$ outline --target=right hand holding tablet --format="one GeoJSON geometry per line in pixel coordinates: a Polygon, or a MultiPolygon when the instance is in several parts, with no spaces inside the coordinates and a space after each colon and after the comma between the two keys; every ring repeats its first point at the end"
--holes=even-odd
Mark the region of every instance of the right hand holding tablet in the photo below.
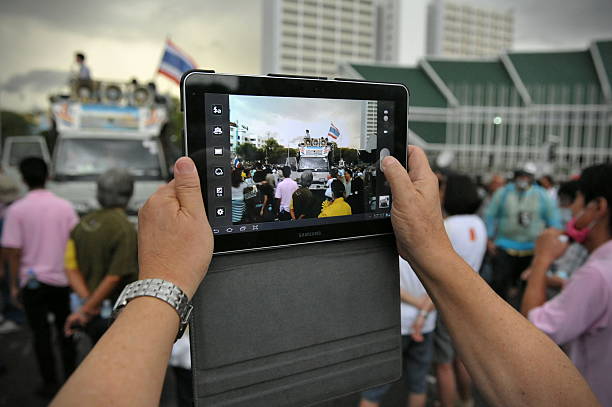
{"type": "Polygon", "coordinates": [[[432,260],[443,252],[453,250],[443,225],[437,178],[430,168],[427,158],[423,150],[414,146],[409,146],[408,153],[408,162],[409,172],[393,157],[389,156],[383,159],[384,174],[390,185],[393,195],[392,214],[391,218],[397,242],[399,254],[412,264],[423,265],[432,260]]]}

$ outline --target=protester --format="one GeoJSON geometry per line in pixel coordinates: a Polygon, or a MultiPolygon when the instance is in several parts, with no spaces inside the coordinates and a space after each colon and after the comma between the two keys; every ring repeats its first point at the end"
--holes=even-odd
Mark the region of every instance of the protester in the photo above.
{"type": "Polygon", "coordinates": [[[602,164],[587,168],[582,172],[579,182],[579,190],[573,209],[573,218],[566,227],[566,234],[576,242],[582,244],[590,254],[586,263],[575,272],[559,295],[546,302],[546,272],[554,261],[561,256],[568,247],[568,243],[560,238],[563,232],[556,229],[548,229],[537,240],[531,271],[521,310],[533,324],[544,332],[558,344],[569,344],[569,354],[572,361],[585,378],[603,406],[612,406],[612,389],[610,382],[612,367],[612,217],[611,213],[612,193],[612,164],[602,164]]]}
{"type": "Polygon", "coordinates": [[[535,169],[531,166],[526,165],[524,169],[515,172],[514,181],[496,192],[486,212],[486,222],[489,241],[488,246],[489,253],[492,257],[493,273],[491,285],[495,292],[507,301],[513,300],[514,295],[510,295],[510,289],[518,286],[520,274],[528,267],[532,259],[536,237],[547,227],[561,227],[559,212],[555,205],[544,190],[536,185],[532,185],[535,169]]]}
{"type": "MultiPolygon", "coordinates": [[[[444,211],[447,216],[444,222],[446,231],[454,249],[469,265],[476,273],[480,269],[486,250],[487,237],[486,228],[480,217],[475,214],[480,205],[480,200],[476,186],[466,175],[448,174],[440,191],[444,211]]],[[[457,358],[453,343],[443,320],[438,318],[434,334],[434,360],[436,371],[439,401],[442,407],[454,407],[457,397],[457,388],[463,405],[472,405],[473,401],[471,393],[471,380],[461,360],[457,358]]]]}
{"type": "Polygon", "coordinates": [[[541,187],[545,189],[552,201],[556,203],[557,201],[557,188],[556,188],[554,180],[552,176],[547,174],[539,178],[538,183],[541,187]]]}
{"type": "Polygon", "coordinates": [[[289,166],[285,166],[282,170],[284,179],[276,186],[275,197],[277,200],[277,211],[279,220],[291,220],[290,205],[293,193],[299,188],[296,182],[290,178],[291,174],[291,169],[289,166]]]}
{"type": "Polygon", "coordinates": [[[231,179],[232,189],[231,187],[232,195],[232,223],[238,223],[242,221],[245,213],[245,208],[244,189],[248,186],[243,181],[242,168],[236,167],[238,168],[233,169],[231,179]]]}
{"type": "MultiPolygon", "coordinates": [[[[394,157],[386,157],[381,164],[394,196],[392,218],[399,254],[408,260],[447,321],[450,334],[479,390],[492,405],[551,405],[560,406],[597,405],[597,401],[585,381],[553,342],[499,298],[454,251],[444,229],[439,202],[437,183],[422,149],[410,147],[408,157],[410,175],[394,157]]],[[[157,298],[142,296],[130,301],[110,328],[59,393],[51,406],[112,405],[119,406],[158,405],[171,346],[176,336],[179,323],[177,311],[157,298]]],[[[157,278],[168,280],[178,286],[191,298],[205,275],[212,256],[213,238],[201,197],[200,183],[194,163],[188,158],[180,158],[175,167],[175,180],[154,194],[139,212],[139,233],[140,279],[157,278]]]]}
{"type": "MultiPolygon", "coordinates": [[[[276,175],[272,173],[268,173],[266,176],[266,181],[271,187],[274,191],[276,189],[277,181],[276,175]]],[[[274,198],[274,196],[271,197],[274,198]]]]}
{"type": "Polygon", "coordinates": [[[304,171],[301,175],[300,181],[301,185],[293,194],[291,204],[291,217],[293,220],[309,218],[317,218],[320,212],[322,201],[309,190],[313,180],[313,176],[311,171],[304,171]]]}
{"type": "Polygon", "coordinates": [[[484,219],[485,217],[485,212],[489,205],[496,191],[501,188],[505,185],[505,181],[504,177],[498,174],[491,174],[489,180],[486,184],[486,190],[480,207],[478,211],[479,216],[484,219]]]}
{"type": "MultiPolygon", "coordinates": [[[[19,327],[14,319],[18,315],[20,310],[12,302],[10,296],[10,273],[3,258],[0,254],[0,335],[18,331],[19,327]]],[[[0,236],[1,236],[5,213],[8,208],[19,196],[19,187],[13,179],[5,174],[0,174],[0,236]]],[[[4,363],[0,359],[0,375],[4,374],[8,369],[4,363]]]]}
{"type": "Polygon", "coordinates": [[[351,195],[352,193],[352,179],[353,173],[351,169],[347,168],[344,171],[342,181],[344,185],[345,189],[345,196],[347,197],[351,195]]]}
{"type": "Polygon", "coordinates": [[[76,79],[83,81],[91,81],[91,73],[89,68],[85,62],[85,56],[82,52],[75,53],[75,60],[77,64],[78,70],[76,73],[76,79]]]}
{"type": "Polygon", "coordinates": [[[327,177],[326,186],[325,197],[330,200],[334,199],[333,198],[333,193],[331,187],[332,182],[336,179],[338,179],[338,171],[336,168],[332,168],[329,173],[327,177]]]}
{"type": "Polygon", "coordinates": [[[255,183],[254,187],[255,191],[255,195],[247,204],[248,221],[250,222],[273,221],[275,217],[273,204],[274,200],[274,188],[267,182],[267,175],[263,170],[259,170],[254,173],[253,179],[255,183]]]}
{"type": "Polygon", "coordinates": [[[364,182],[360,175],[356,177],[351,180],[352,194],[346,198],[346,202],[350,205],[352,214],[360,214],[365,212],[365,206],[367,197],[364,194],[364,182]]]}
{"type": "MultiPolygon", "coordinates": [[[[431,365],[433,346],[433,331],[436,321],[436,313],[433,309],[433,305],[417,276],[405,259],[399,258],[400,282],[402,352],[403,368],[404,374],[407,379],[409,395],[407,406],[412,407],[424,407],[426,402],[426,393],[427,387],[426,378],[431,365]]],[[[360,407],[378,407],[391,386],[389,383],[363,392],[361,398],[360,407]]]]}
{"type": "MultiPolygon", "coordinates": [[[[23,320],[22,311],[16,307],[11,299],[10,290],[10,271],[4,258],[0,256],[0,334],[13,332],[19,329],[18,323],[22,324],[23,320]]],[[[18,199],[20,195],[19,187],[13,178],[5,174],[0,174],[0,237],[1,235],[6,212],[12,203],[18,199]]],[[[0,373],[3,369],[3,366],[0,362],[0,373]]]]}
{"type": "MultiPolygon", "coordinates": [[[[547,273],[547,297],[551,298],[558,294],[575,271],[584,264],[588,256],[588,253],[584,246],[576,242],[572,242],[562,256],[555,260],[547,273]]],[[[578,192],[579,184],[578,180],[572,180],[561,184],[558,192],[559,202],[562,224],[565,227],[572,218],[572,207],[575,201],[578,192]]],[[[529,268],[522,273],[521,277],[524,281],[528,279],[533,269],[529,268]]]]}
{"type": "MultiPolygon", "coordinates": [[[[19,165],[19,170],[29,190],[27,195],[10,206],[7,211],[2,233],[2,248],[9,261],[12,278],[11,293],[14,302],[19,302],[18,298],[22,299],[27,319],[34,338],[34,349],[44,384],[35,392],[42,397],[50,397],[57,391],[58,385],[65,379],[56,377],[56,366],[52,345],[48,314],[53,314],[57,331],[62,332],[65,321],[70,312],[70,306],[68,281],[64,269],[64,251],[71,231],[78,221],[78,217],[70,203],[56,196],[45,188],[48,172],[47,164],[39,157],[30,157],[22,160],[19,165]]],[[[66,379],[74,369],[76,354],[71,338],[60,336],[58,340],[63,361],[63,372],[66,379]]]]}
{"type": "Polygon", "coordinates": [[[325,200],[322,205],[322,209],[318,217],[320,218],[338,216],[346,216],[352,214],[351,207],[346,203],[344,199],[345,195],[345,188],[343,184],[340,180],[335,179],[331,184],[333,198],[332,202],[325,200]]]}
{"type": "Polygon", "coordinates": [[[75,327],[83,327],[94,345],[110,325],[110,315],[103,315],[100,309],[106,299],[108,308],[115,302],[123,287],[137,278],[138,268],[136,230],[127,217],[125,211],[134,190],[134,179],[126,170],[110,169],[100,176],[97,182],[97,198],[102,208],[83,217],[79,223],[70,234],[65,256],[66,270],[71,287],[84,302],[78,311],[74,312],[67,318],[64,329],[66,335],[72,335],[75,327]]]}

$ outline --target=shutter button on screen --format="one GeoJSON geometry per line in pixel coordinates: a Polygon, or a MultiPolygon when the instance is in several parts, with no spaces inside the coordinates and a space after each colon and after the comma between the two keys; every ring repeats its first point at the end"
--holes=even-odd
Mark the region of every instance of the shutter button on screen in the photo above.
{"type": "Polygon", "coordinates": [[[385,147],[386,148],[381,149],[379,156],[379,166],[381,170],[381,172],[385,172],[384,171],[382,167],[382,160],[386,157],[390,155],[390,151],[389,149],[385,147]]]}

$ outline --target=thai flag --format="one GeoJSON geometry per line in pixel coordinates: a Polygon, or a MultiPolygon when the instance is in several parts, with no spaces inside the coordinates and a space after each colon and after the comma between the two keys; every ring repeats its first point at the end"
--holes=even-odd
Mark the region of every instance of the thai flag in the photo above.
{"type": "Polygon", "coordinates": [[[333,138],[335,141],[340,135],[340,133],[337,127],[332,124],[334,123],[331,123],[330,128],[328,132],[328,136],[333,138]]]}
{"type": "Polygon", "coordinates": [[[177,83],[178,85],[180,83],[180,79],[183,73],[189,70],[196,68],[196,64],[191,57],[177,47],[173,42],[168,39],[166,42],[164,52],[159,67],[158,72],[177,83]]]}

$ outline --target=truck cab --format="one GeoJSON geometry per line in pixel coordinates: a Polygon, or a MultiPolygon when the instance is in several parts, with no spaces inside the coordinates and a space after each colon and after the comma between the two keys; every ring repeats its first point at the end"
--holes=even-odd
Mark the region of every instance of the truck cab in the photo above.
{"type": "Polygon", "coordinates": [[[168,107],[148,88],[125,84],[99,82],[87,85],[94,91],[82,93],[77,88],[70,97],[60,96],[51,98],[51,114],[56,136],[55,147],[52,156],[52,177],[47,187],[59,196],[70,201],[80,215],[99,208],[96,195],[96,180],[103,173],[112,168],[127,169],[135,179],[134,192],[127,209],[133,220],[139,209],[153,192],[169,179],[169,171],[161,138],[168,119],[168,107]]]}
{"type": "Polygon", "coordinates": [[[22,159],[29,157],[37,157],[41,158],[50,166],[51,160],[45,139],[41,136],[12,136],[6,138],[2,151],[1,166],[2,171],[13,179],[20,189],[21,195],[27,193],[27,188],[21,178],[18,167],[22,159]]]}
{"type": "Polygon", "coordinates": [[[292,178],[299,179],[302,173],[308,170],[313,172],[313,182],[310,187],[311,190],[322,190],[326,189],[326,183],[331,167],[332,148],[327,139],[323,137],[319,138],[306,137],[298,145],[297,169],[292,172],[292,178]]]}

